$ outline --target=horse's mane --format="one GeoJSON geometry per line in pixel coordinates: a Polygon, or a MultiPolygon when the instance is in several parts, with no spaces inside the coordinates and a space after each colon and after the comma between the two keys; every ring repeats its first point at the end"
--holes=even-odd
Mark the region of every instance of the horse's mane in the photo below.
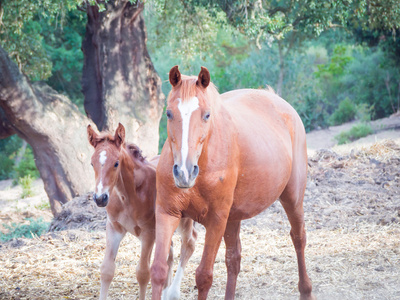
{"type": "MultiPolygon", "coordinates": [[[[184,101],[188,100],[195,96],[197,91],[198,87],[196,83],[198,79],[198,77],[197,76],[193,76],[181,75],[181,84],[177,87],[179,88],[173,88],[170,93],[170,96],[175,93],[179,90],[180,96],[183,102],[184,101]]],[[[218,104],[219,102],[219,94],[217,89],[214,84],[210,82],[206,90],[207,92],[208,99],[212,99],[214,105],[216,100],[218,104]]]]}
{"type": "MultiPolygon", "coordinates": [[[[126,142],[121,146],[124,147],[130,155],[132,159],[137,160],[141,162],[145,162],[146,158],[142,155],[142,151],[136,144],[132,143],[126,143],[126,142]]],[[[115,136],[107,132],[103,132],[99,134],[95,140],[96,143],[106,142],[115,143],[115,136]]]]}

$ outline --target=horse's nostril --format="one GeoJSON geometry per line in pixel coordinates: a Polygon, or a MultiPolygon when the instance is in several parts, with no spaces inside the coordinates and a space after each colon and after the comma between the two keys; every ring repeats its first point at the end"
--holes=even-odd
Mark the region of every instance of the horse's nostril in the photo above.
{"type": "Polygon", "coordinates": [[[199,168],[198,165],[194,165],[192,174],[196,177],[197,176],[199,172],[199,168]]]}
{"type": "Polygon", "coordinates": [[[109,195],[105,194],[104,193],[102,201],[105,202],[109,201],[108,200],[108,196],[109,195]]]}
{"type": "Polygon", "coordinates": [[[173,173],[175,177],[178,177],[179,175],[178,166],[176,163],[173,167],[173,173]]]}

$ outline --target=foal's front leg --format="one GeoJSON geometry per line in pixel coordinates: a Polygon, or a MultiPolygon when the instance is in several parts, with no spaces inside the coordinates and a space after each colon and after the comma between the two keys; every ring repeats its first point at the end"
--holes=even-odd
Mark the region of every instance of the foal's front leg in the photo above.
{"type": "Polygon", "coordinates": [[[121,241],[125,235],[126,231],[121,227],[116,228],[110,221],[107,221],[106,228],[106,246],[105,255],[101,267],[101,283],[100,300],[105,300],[107,297],[109,287],[114,276],[115,270],[115,260],[118,250],[121,241]]]}
{"type": "Polygon", "coordinates": [[[137,280],[139,284],[139,299],[144,300],[145,298],[148,283],[150,279],[150,262],[151,254],[153,247],[155,239],[155,233],[154,229],[150,229],[150,230],[142,232],[140,236],[141,246],[141,252],[139,262],[136,269],[136,274],[137,280]]]}

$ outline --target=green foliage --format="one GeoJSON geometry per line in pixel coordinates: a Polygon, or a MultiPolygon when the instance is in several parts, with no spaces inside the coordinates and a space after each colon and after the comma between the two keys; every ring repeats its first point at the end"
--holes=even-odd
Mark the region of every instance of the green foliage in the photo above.
{"type": "Polygon", "coordinates": [[[337,125],[354,120],[357,111],[356,107],[352,101],[351,102],[349,98],[346,98],[340,102],[338,107],[330,117],[329,120],[331,125],[337,125]]]}
{"type": "Polygon", "coordinates": [[[18,0],[2,2],[0,8],[0,13],[3,17],[0,26],[0,38],[2,41],[2,47],[7,51],[9,55],[18,65],[23,72],[32,80],[42,80],[48,78],[51,74],[52,63],[45,50],[43,44],[43,36],[47,34],[41,31],[44,24],[52,24],[62,26],[65,19],[65,13],[71,9],[75,9],[81,2],[80,0],[65,0],[61,1],[49,0],[34,0],[30,1],[18,0]]]}
{"type": "Polygon", "coordinates": [[[21,198],[24,198],[33,196],[32,184],[33,180],[31,176],[29,174],[22,177],[20,177],[18,181],[22,188],[22,191],[21,198]]]}
{"type": "Polygon", "coordinates": [[[42,32],[48,32],[44,37],[44,41],[43,46],[52,64],[51,75],[46,81],[53,89],[66,95],[75,103],[79,105],[79,107],[83,107],[83,95],[81,91],[81,77],[83,65],[83,53],[81,49],[82,40],[85,33],[85,19],[75,12],[68,12],[65,17],[65,26],[58,26],[43,24],[42,32]]]}
{"type": "Polygon", "coordinates": [[[33,179],[35,179],[39,177],[39,172],[36,167],[35,162],[34,156],[32,150],[30,146],[28,146],[23,157],[18,166],[14,168],[15,173],[14,176],[15,179],[24,178],[28,176],[33,179]]]}
{"type": "Polygon", "coordinates": [[[22,145],[22,140],[18,136],[14,135],[5,139],[0,139],[0,180],[8,179],[12,177],[13,170],[14,164],[14,159],[22,145]]]}
{"type": "Polygon", "coordinates": [[[24,220],[29,221],[29,225],[25,224],[20,224],[12,223],[11,226],[5,224],[2,226],[10,232],[6,233],[0,233],[0,241],[5,242],[10,240],[14,238],[22,238],[20,237],[31,238],[36,236],[40,236],[48,230],[49,224],[48,222],[44,222],[43,218],[34,219],[32,218],[27,218],[24,220]]]}
{"type": "Polygon", "coordinates": [[[335,138],[337,141],[339,145],[348,143],[371,134],[373,133],[373,131],[370,125],[365,123],[361,123],[356,125],[355,125],[348,131],[341,132],[339,135],[335,136],[335,138]]]}
{"type": "Polygon", "coordinates": [[[50,204],[50,202],[46,200],[44,201],[39,204],[35,205],[35,208],[39,210],[49,210],[51,209],[50,204]]]}
{"type": "Polygon", "coordinates": [[[381,118],[389,115],[393,113],[397,110],[397,104],[395,99],[399,97],[400,71],[394,60],[379,48],[371,48],[358,47],[354,53],[354,60],[348,65],[346,74],[340,78],[341,87],[336,93],[341,97],[348,97],[354,100],[356,104],[360,104],[365,103],[372,108],[371,114],[373,119],[381,118]]]}

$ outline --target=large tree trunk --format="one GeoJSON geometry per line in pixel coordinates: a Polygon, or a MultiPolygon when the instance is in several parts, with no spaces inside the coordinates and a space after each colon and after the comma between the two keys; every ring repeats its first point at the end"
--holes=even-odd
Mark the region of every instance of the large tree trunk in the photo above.
{"type": "Polygon", "coordinates": [[[127,140],[135,142],[149,155],[156,154],[158,149],[158,128],[162,110],[164,97],[161,91],[161,81],[154,69],[146,49],[146,35],[142,14],[143,4],[134,5],[127,1],[110,0],[106,5],[106,12],[99,13],[97,7],[87,7],[88,18],[87,33],[82,46],[85,57],[83,76],[83,89],[85,96],[85,109],[89,117],[84,116],[73,103],[47,86],[37,83],[31,85],[15,64],[9,58],[6,52],[0,46],[0,139],[16,133],[32,146],[36,163],[49,198],[53,215],[60,211],[60,206],[74,197],[87,192],[93,188],[94,177],[90,162],[91,150],[86,135],[86,129],[91,117],[101,130],[114,130],[119,121],[127,128],[127,140]]]}
{"type": "Polygon", "coordinates": [[[85,110],[87,114],[96,124],[100,130],[114,130],[120,121],[127,129],[127,140],[137,143],[147,155],[155,155],[158,151],[158,131],[162,110],[164,97],[161,91],[161,80],[155,71],[146,48],[146,35],[145,26],[142,14],[143,3],[138,1],[135,5],[128,0],[110,0],[105,4],[106,10],[100,13],[97,6],[87,6],[88,20],[85,37],[82,47],[85,59],[82,80],[83,92],[85,96],[85,110]]]}
{"type": "Polygon", "coordinates": [[[86,128],[90,120],[81,113],[75,105],[64,96],[59,94],[46,85],[38,83],[31,85],[26,78],[19,70],[16,64],[12,62],[5,51],[0,46],[0,106],[13,130],[31,145],[34,153],[36,165],[43,180],[45,189],[49,198],[53,215],[60,211],[60,204],[67,202],[77,195],[87,192],[93,185],[93,172],[89,164],[91,150],[87,141],[86,128]]]}

